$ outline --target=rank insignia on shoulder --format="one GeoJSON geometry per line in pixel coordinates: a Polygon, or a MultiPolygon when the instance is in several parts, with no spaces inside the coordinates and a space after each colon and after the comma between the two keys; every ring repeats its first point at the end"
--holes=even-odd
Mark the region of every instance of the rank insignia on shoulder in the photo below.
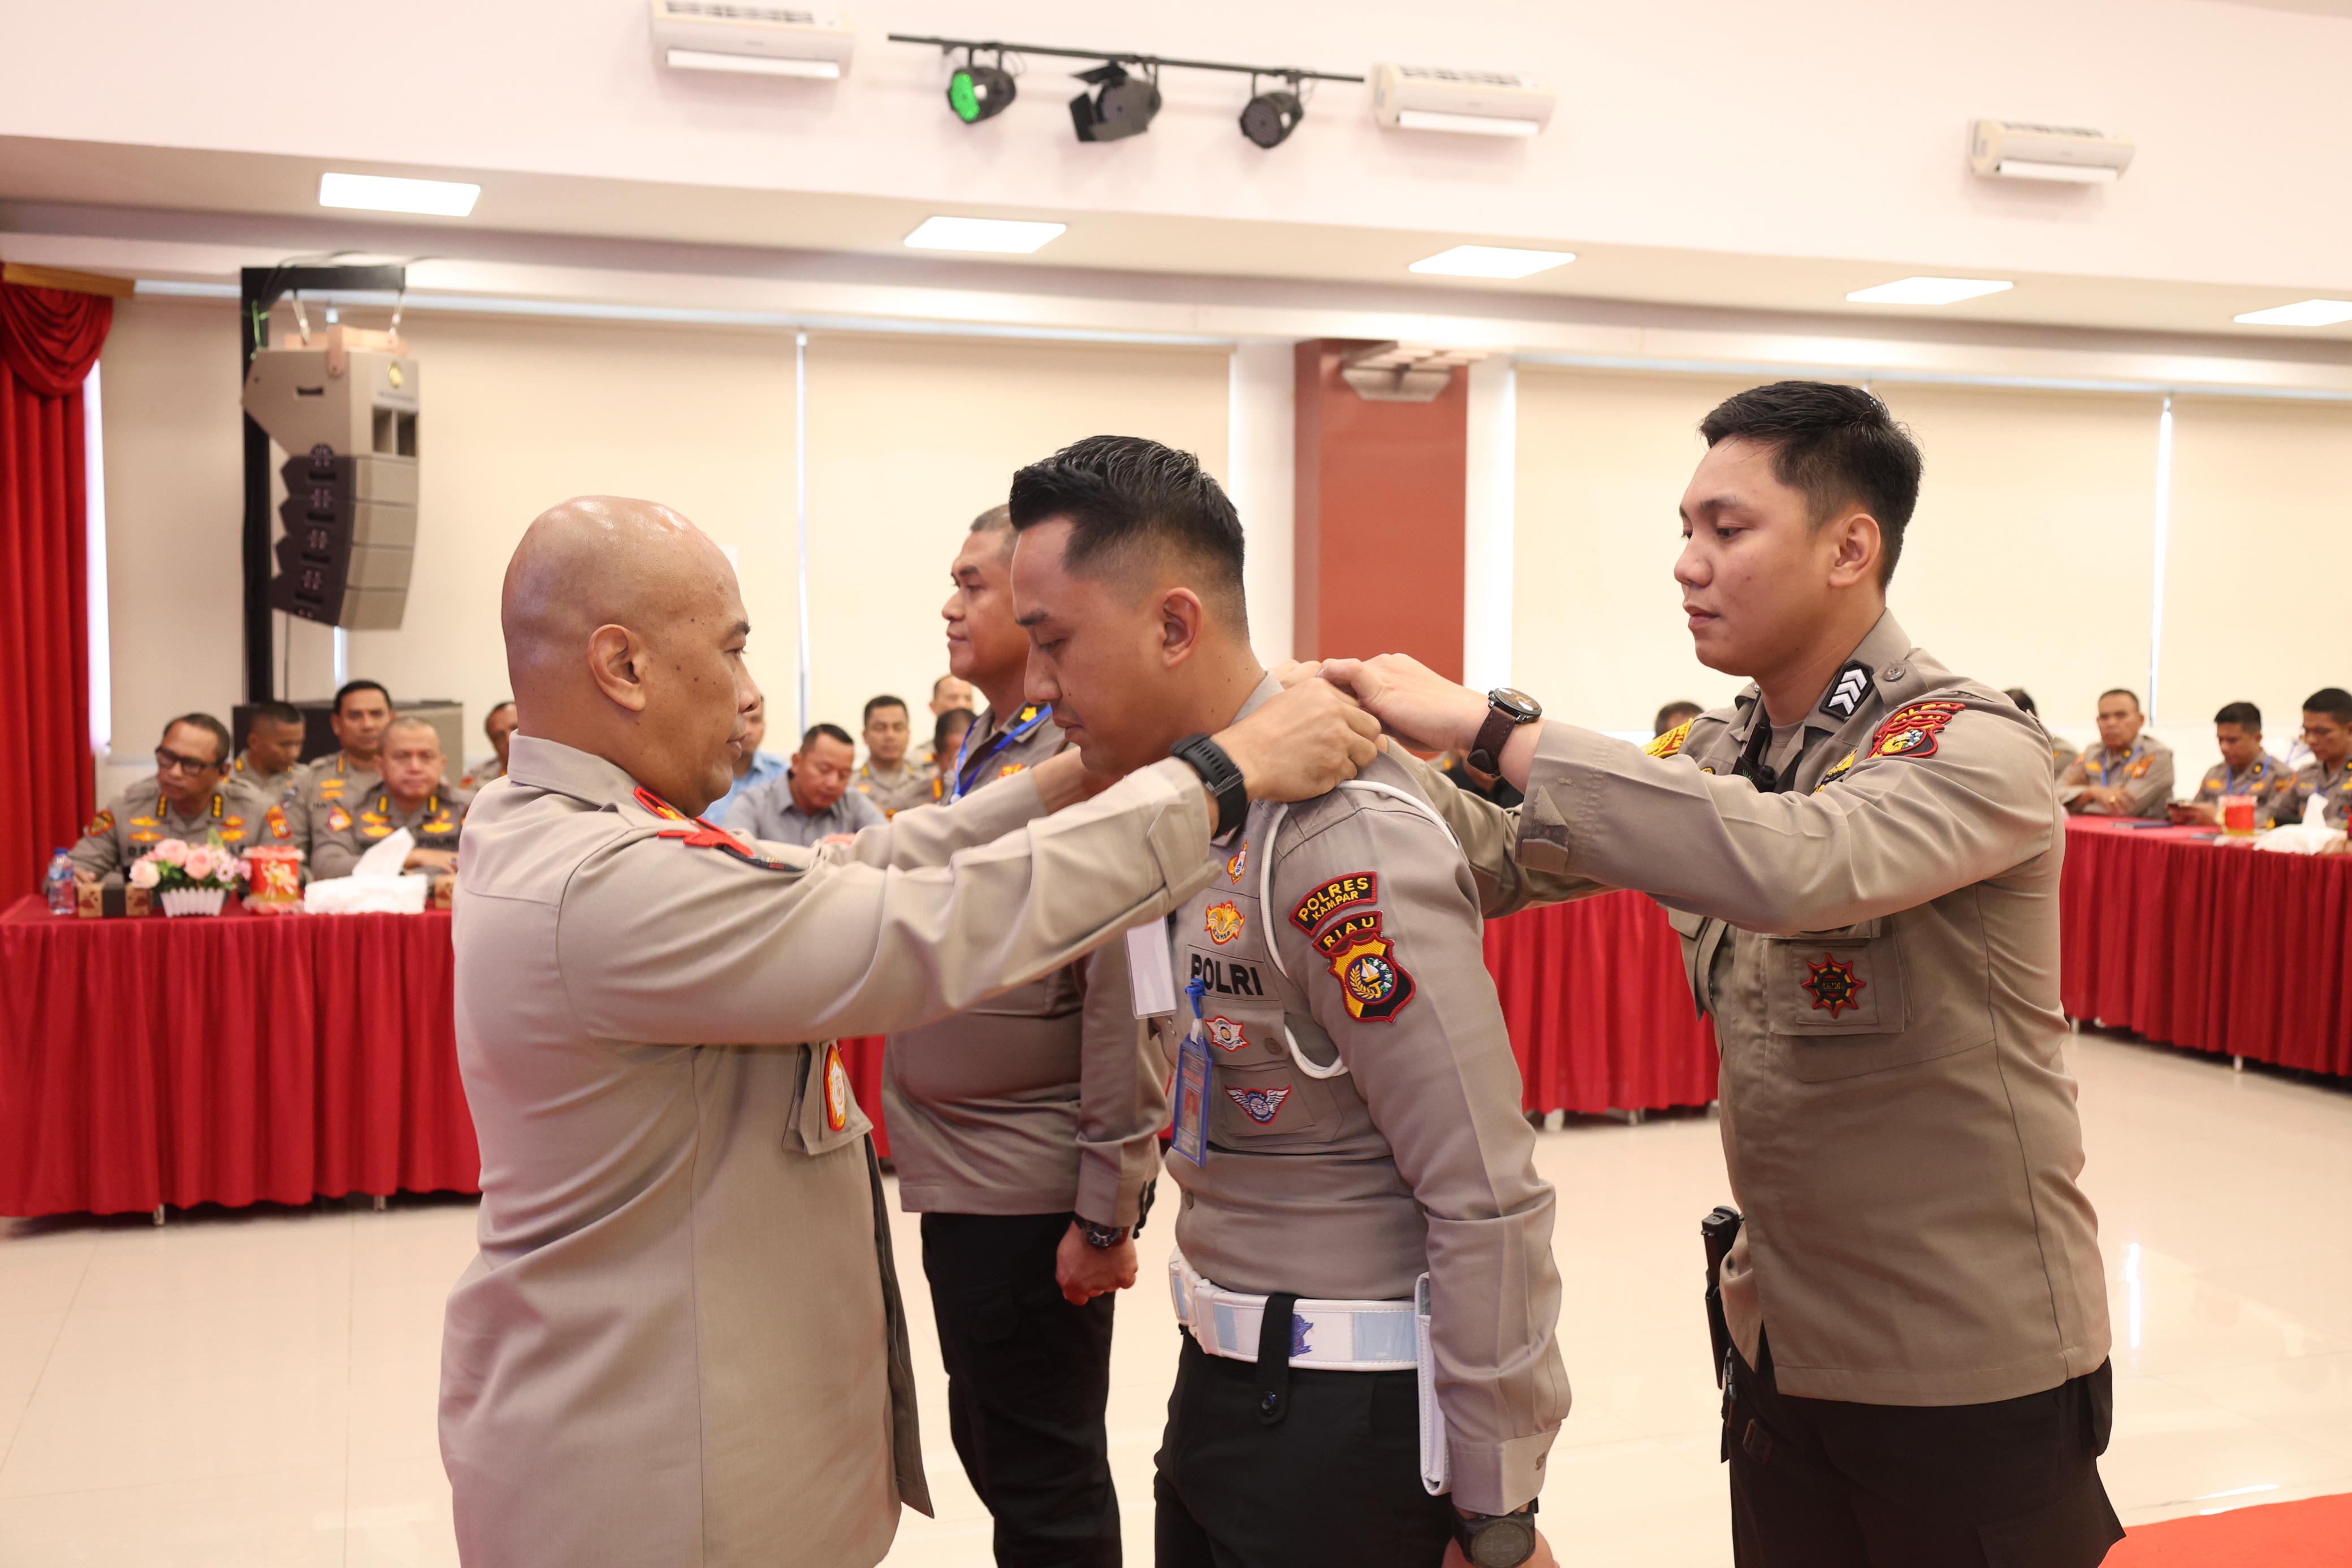
{"type": "Polygon", "coordinates": [[[1247,863],[1249,845],[1245,840],[1234,853],[1228,859],[1225,869],[1230,881],[1237,885],[1242,879],[1247,863]]]}
{"type": "Polygon", "coordinates": [[[1276,1088],[1226,1088],[1225,1092],[1251,1121],[1260,1124],[1269,1124],[1277,1116],[1284,1103],[1293,1092],[1291,1085],[1276,1088]]]}
{"type": "Polygon", "coordinates": [[[1294,925],[1310,936],[1324,921],[1347,907],[1372,901],[1377,895],[1377,874],[1370,872],[1350,873],[1330,879],[1308,894],[1295,908],[1290,917],[1294,925]]]}
{"type": "Polygon", "coordinates": [[[1349,914],[1331,925],[1314,939],[1316,947],[1327,957],[1361,938],[1377,936],[1381,928],[1381,913],[1375,909],[1349,914]]]}
{"type": "Polygon", "coordinates": [[[1246,1037],[1244,1026],[1220,1014],[1203,1019],[1203,1027],[1211,1044],[1228,1052],[1246,1048],[1251,1043],[1246,1037]]]}
{"type": "Polygon", "coordinates": [[[1869,664],[1855,659],[1843,667],[1820,706],[1822,710],[1841,719],[1849,719],[1855,716],[1874,690],[1869,664]]]}
{"type": "Polygon", "coordinates": [[[2152,765],[2153,758],[2144,757],[2130,768],[2130,777],[2136,779],[2143,777],[2147,773],[2152,765]]]}
{"type": "Polygon", "coordinates": [[[1674,757],[1680,751],[1695,721],[1688,720],[1658,736],[1643,747],[1647,755],[1659,758],[1674,757]]]}
{"type": "Polygon", "coordinates": [[[1871,757],[1904,757],[1921,758],[1936,754],[1938,736],[1954,716],[1965,710],[1965,704],[1947,701],[1913,703],[1894,713],[1874,733],[1868,751],[1871,757]]]}
{"type": "Polygon", "coordinates": [[[1848,772],[1856,761],[1859,752],[1851,750],[1841,760],[1827,771],[1814,788],[1814,792],[1818,792],[1848,772]]]}
{"type": "Polygon", "coordinates": [[[327,826],[331,831],[341,831],[352,826],[352,818],[341,806],[333,806],[327,816],[327,826]]]}
{"type": "Polygon", "coordinates": [[[634,791],[634,799],[639,806],[656,815],[668,820],[682,821],[690,820],[685,812],[670,804],[642,786],[637,786],[634,791]]]}
{"type": "Polygon", "coordinates": [[[1328,956],[1330,971],[1340,982],[1343,1000],[1350,1017],[1360,1021],[1391,1021],[1416,995],[1413,978],[1395,959],[1395,945],[1384,936],[1362,936],[1328,956]]]}
{"type": "Polygon", "coordinates": [[[851,1095],[851,1085],[837,1041],[828,1041],[823,1064],[824,1114],[828,1131],[837,1133],[844,1131],[847,1125],[851,1095]]]}
{"type": "Polygon", "coordinates": [[[1207,907],[1204,918],[1204,928],[1213,943],[1220,946],[1232,942],[1240,936],[1245,925],[1245,918],[1231,900],[1207,907]]]}
{"type": "Polygon", "coordinates": [[[111,831],[115,825],[115,819],[110,810],[100,810],[90,821],[86,830],[86,836],[97,837],[111,831]]]}
{"type": "Polygon", "coordinates": [[[1844,1010],[1859,1009],[1858,993],[1869,984],[1857,976],[1852,964],[1840,961],[1826,952],[1819,964],[1808,963],[1809,977],[1798,985],[1812,997],[1812,1010],[1829,1010],[1833,1020],[1844,1010]]]}

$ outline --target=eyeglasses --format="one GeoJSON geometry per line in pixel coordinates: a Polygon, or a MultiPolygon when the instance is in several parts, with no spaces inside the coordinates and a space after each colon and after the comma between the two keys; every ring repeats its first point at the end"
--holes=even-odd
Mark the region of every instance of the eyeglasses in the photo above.
{"type": "Polygon", "coordinates": [[[218,770],[223,765],[216,761],[184,757],[164,748],[157,748],[154,757],[159,774],[175,771],[183,771],[194,775],[218,770]]]}

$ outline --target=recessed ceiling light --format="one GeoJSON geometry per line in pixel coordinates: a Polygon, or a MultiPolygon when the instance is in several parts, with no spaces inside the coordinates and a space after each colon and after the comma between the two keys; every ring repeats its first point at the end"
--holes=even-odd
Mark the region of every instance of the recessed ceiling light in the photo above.
{"type": "Polygon", "coordinates": [[[319,200],[320,206],[463,217],[470,214],[482,190],[477,183],[332,172],[320,176],[319,200]]]}
{"type": "Polygon", "coordinates": [[[2236,323],[2272,326],[2328,326],[2352,320],[2352,301],[2320,298],[2313,298],[2291,304],[2236,315],[2232,319],[2236,323]]]}
{"type": "Polygon", "coordinates": [[[1948,305],[2007,290],[2014,286],[2009,281],[1918,276],[1847,293],[1844,298],[1848,302],[1906,305],[1948,305]]]}
{"type": "Polygon", "coordinates": [[[1066,225],[1056,223],[934,215],[907,235],[903,242],[908,247],[1005,254],[1032,254],[1066,231],[1066,225]]]}
{"type": "Polygon", "coordinates": [[[1509,279],[1522,278],[1573,262],[1577,258],[1573,253],[1509,247],[1462,245],[1410,264],[1409,270],[1419,274],[1509,279]]]}

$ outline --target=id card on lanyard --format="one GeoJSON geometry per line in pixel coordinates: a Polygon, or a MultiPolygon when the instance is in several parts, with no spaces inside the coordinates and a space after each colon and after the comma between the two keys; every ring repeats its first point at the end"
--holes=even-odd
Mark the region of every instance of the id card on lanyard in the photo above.
{"type": "Polygon", "coordinates": [[[1180,1043],[1174,1090],[1174,1108],[1171,1149],[1198,1166],[1206,1166],[1205,1116],[1211,1090],[1213,1064],[1202,1017],[1203,982],[1195,978],[1188,986],[1195,1019],[1180,1043]]]}

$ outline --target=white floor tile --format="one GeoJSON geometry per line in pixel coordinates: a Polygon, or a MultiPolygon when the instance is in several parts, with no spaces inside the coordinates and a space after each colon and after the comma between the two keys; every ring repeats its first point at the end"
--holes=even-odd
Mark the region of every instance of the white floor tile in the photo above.
{"type": "Polygon", "coordinates": [[[0,1499],[0,1563],[29,1568],[70,1564],[77,1568],[335,1568],[344,1563],[346,1520],[343,1471],[340,1464],[313,1464],[295,1469],[0,1499]]]}

